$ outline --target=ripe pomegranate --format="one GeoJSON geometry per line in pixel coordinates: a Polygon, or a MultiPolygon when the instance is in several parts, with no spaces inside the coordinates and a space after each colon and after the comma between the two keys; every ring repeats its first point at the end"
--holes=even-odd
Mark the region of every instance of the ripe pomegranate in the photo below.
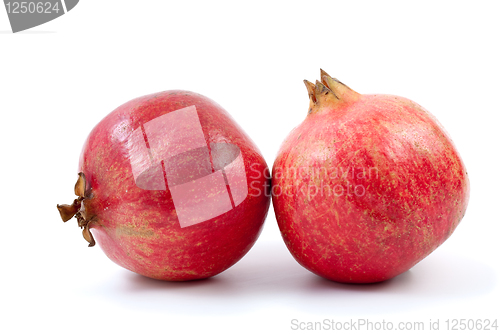
{"type": "Polygon", "coordinates": [[[95,240],[111,260],[127,269],[151,278],[177,281],[207,278],[222,272],[234,264],[249,251],[261,231],[270,203],[267,187],[270,179],[265,174],[267,165],[257,147],[223,108],[210,99],[195,93],[176,90],[140,97],[122,105],[108,115],[93,129],[84,145],[79,164],[79,177],[75,187],[76,200],[70,205],[57,205],[63,221],[76,217],[89,246],[94,246],[95,240]]]}
{"type": "Polygon", "coordinates": [[[465,167],[453,143],[437,120],[421,106],[405,98],[388,95],[361,95],[321,70],[321,82],[312,83],[305,81],[310,99],[310,108],[306,119],[291,132],[279,151],[273,167],[272,196],[276,216],[283,239],[294,258],[304,267],[320,276],[339,282],[368,283],[387,280],[408,270],[432,252],[450,236],[464,216],[469,196],[469,182],[465,167]]]}

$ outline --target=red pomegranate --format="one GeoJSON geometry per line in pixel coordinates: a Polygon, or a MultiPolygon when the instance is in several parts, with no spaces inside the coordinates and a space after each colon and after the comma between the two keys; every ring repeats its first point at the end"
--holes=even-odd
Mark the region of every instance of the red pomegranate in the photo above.
{"type": "Polygon", "coordinates": [[[310,97],[310,108],[306,119],[291,132],[279,151],[273,167],[273,183],[272,192],[274,209],[282,236],[290,252],[301,265],[320,276],[339,282],[366,283],[383,281],[407,271],[433,251],[451,235],[465,214],[469,196],[469,182],[465,167],[453,143],[437,120],[421,106],[405,98],[388,95],[360,95],[321,70],[321,82],[312,83],[305,81],[310,97]]]}
{"type": "Polygon", "coordinates": [[[211,277],[229,268],[246,254],[258,238],[270,204],[270,196],[266,196],[269,179],[265,174],[267,165],[257,147],[222,107],[206,97],[188,91],[168,91],[138,98],[122,105],[107,116],[93,129],[84,145],[79,164],[79,176],[74,193],[79,197],[70,205],[57,205],[64,222],[75,216],[90,247],[95,244],[94,238],[109,258],[125,268],[148,277],[164,280],[191,280],[211,277]]]}

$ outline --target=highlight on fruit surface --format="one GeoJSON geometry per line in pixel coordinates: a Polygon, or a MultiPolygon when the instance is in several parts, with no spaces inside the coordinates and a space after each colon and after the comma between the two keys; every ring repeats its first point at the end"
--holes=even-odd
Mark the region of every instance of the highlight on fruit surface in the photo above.
{"type": "Polygon", "coordinates": [[[272,177],[272,199],[277,220],[283,239],[294,258],[307,269],[330,280],[349,283],[369,283],[387,280],[408,270],[432,252],[450,236],[464,216],[469,197],[469,182],[465,166],[449,136],[435,118],[421,106],[405,98],[389,95],[364,95],[356,92],[321,70],[321,81],[305,82],[310,101],[309,109],[306,119],[292,131],[282,145],[273,166],[272,177]]]}
{"type": "Polygon", "coordinates": [[[97,243],[111,260],[123,267],[145,276],[157,279],[179,281],[207,278],[222,272],[234,264],[248,252],[260,234],[270,203],[268,188],[270,180],[266,163],[257,147],[225,110],[212,100],[192,92],[176,90],[144,96],[125,103],[109,114],[92,130],[85,143],[80,157],[78,179],[75,186],[76,198],[71,205],[57,205],[60,215],[65,222],[75,216],[90,248],[97,243]]]}

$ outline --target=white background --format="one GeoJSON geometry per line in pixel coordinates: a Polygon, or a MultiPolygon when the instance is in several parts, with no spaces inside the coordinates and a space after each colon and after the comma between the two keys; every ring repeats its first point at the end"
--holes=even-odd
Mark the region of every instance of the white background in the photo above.
{"type": "Polygon", "coordinates": [[[440,320],[440,329],[444,332],[446,319],[494,319],[499,317],[499,285],[499,158],[500,26],[498,1],[305,1],[301,3],[281,1],[164,1],[82,0],[71,12],[49,23],[12,35],[5,10],[0,7],[1,214],[1,325],[9,333],[253,333],[292,333],[292,321],[357,320],[423,322],[428,330],[430,320],[440,320]],[[467,214],[452,237],[426,259],[406,273],[380,284],[354,286],[329,282],[314,275],[297,264],[283,245],[271,207],[262,236],[247,256],[229,270],[209,280],[184,283],[161,282],[143,278],[112,263],[98,247],[87,248],[75,220],[62,224],[55,205],[72,201],[79,152],[88,133],[106,114],[132,98],[162,90],[183,89],[201,93],[220,103],[252,137],[271,166],[283,138],[307,116],[308,98],[302,79],[318,80],[320,67],[361,93],[385,93],[409,97],[433,113],[450,133],[468,169],[472,190],[467,214]]]}

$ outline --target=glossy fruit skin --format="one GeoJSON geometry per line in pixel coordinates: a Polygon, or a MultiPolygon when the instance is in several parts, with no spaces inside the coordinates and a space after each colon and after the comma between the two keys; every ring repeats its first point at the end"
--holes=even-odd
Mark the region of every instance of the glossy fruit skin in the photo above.
{"type": "MultiPolygon", "coordinates": [[[[89,226],[98,244],[110,259],[121,266],[139,274],[160,280],[181,281],[207,278],[220,273],[233,265],[246,254],[258,238],[268,211],[270,199],[265,190],[270,181],[265,174],[267,166],[257,147],[221,106],[206,97],[192,92],[176,90],[144,96],[125,103],[107,116],[93,129],[85,143],[80,159],[79,170],[85,174],[92,196],[83,202],[88,217],[93,217],[89,226]],[[225,212],[221,209],[215,213],[215,217],[201,218],[190,226],[181,226],[179,202],[173,202],[171,180],[182,177],[198,181],[201,176],[211,177],[217,171],[213,147],[220,144],[239,149],[241,156],[239,162],[240,174],[226,167],[225,176],[226,183],[222,188],[193,186],[189,194],[186,190],[180,196],[203,197],[195,199],[200,203],[212,196],[230,189],[229,183],[235,189],[234,179],[239,183],[240,197],[237,202],[235,191],[231,200],[232,208],[225,212]],[[141,164],[146,164],[138,152],[146,146],[150,155],[162,154],[166,157],[173,151],[186,151],[196,140],[201,141],[205,148],[195,151],[210,155],[210,159],[198,163],[194,155],[174,160],[175,166],[168,166],[166,158],[155,162],[161,181],[166,177],[169,183],[157,185],[152,180],[139,182],[141,164]],[[157,124],[154,130],[158,139],[149,136],[148,142],[144,141],[149,124],[157,124]],[[185,124],[188,116],[197,121],[190,127],[185,124]],[[162,138],[163,132],[172,134],[168,140],[162,138]],[[202,172],[208,165],[209,174],[202,172]],[[180,116],[176,118],[169,117],[175,113],[180,116]]],[[[211,205],[198,210],[194,213],[207,217],[207,212],[221,204],[213,200],[211,205]]],[[[189,213],[189,207],[181,209],[189,213]]]]}
{"type": "Polygon", "coordinates": [[[452,234],[465,213],[469,196],[469,182],[465,167],[452,141],[434,117],[419,105],[405,98],[387,95],[361,95],[349,90],[353,95],[338,103],[325,103],[320,107],[312,108],[304,121],[290,133],[280,149],[273,167],[273,205],[282,236],[293,257],[308,270],[330,280],[347,283],[371,283],[387,280],[408,270],[432,252],[452,234]]]}

